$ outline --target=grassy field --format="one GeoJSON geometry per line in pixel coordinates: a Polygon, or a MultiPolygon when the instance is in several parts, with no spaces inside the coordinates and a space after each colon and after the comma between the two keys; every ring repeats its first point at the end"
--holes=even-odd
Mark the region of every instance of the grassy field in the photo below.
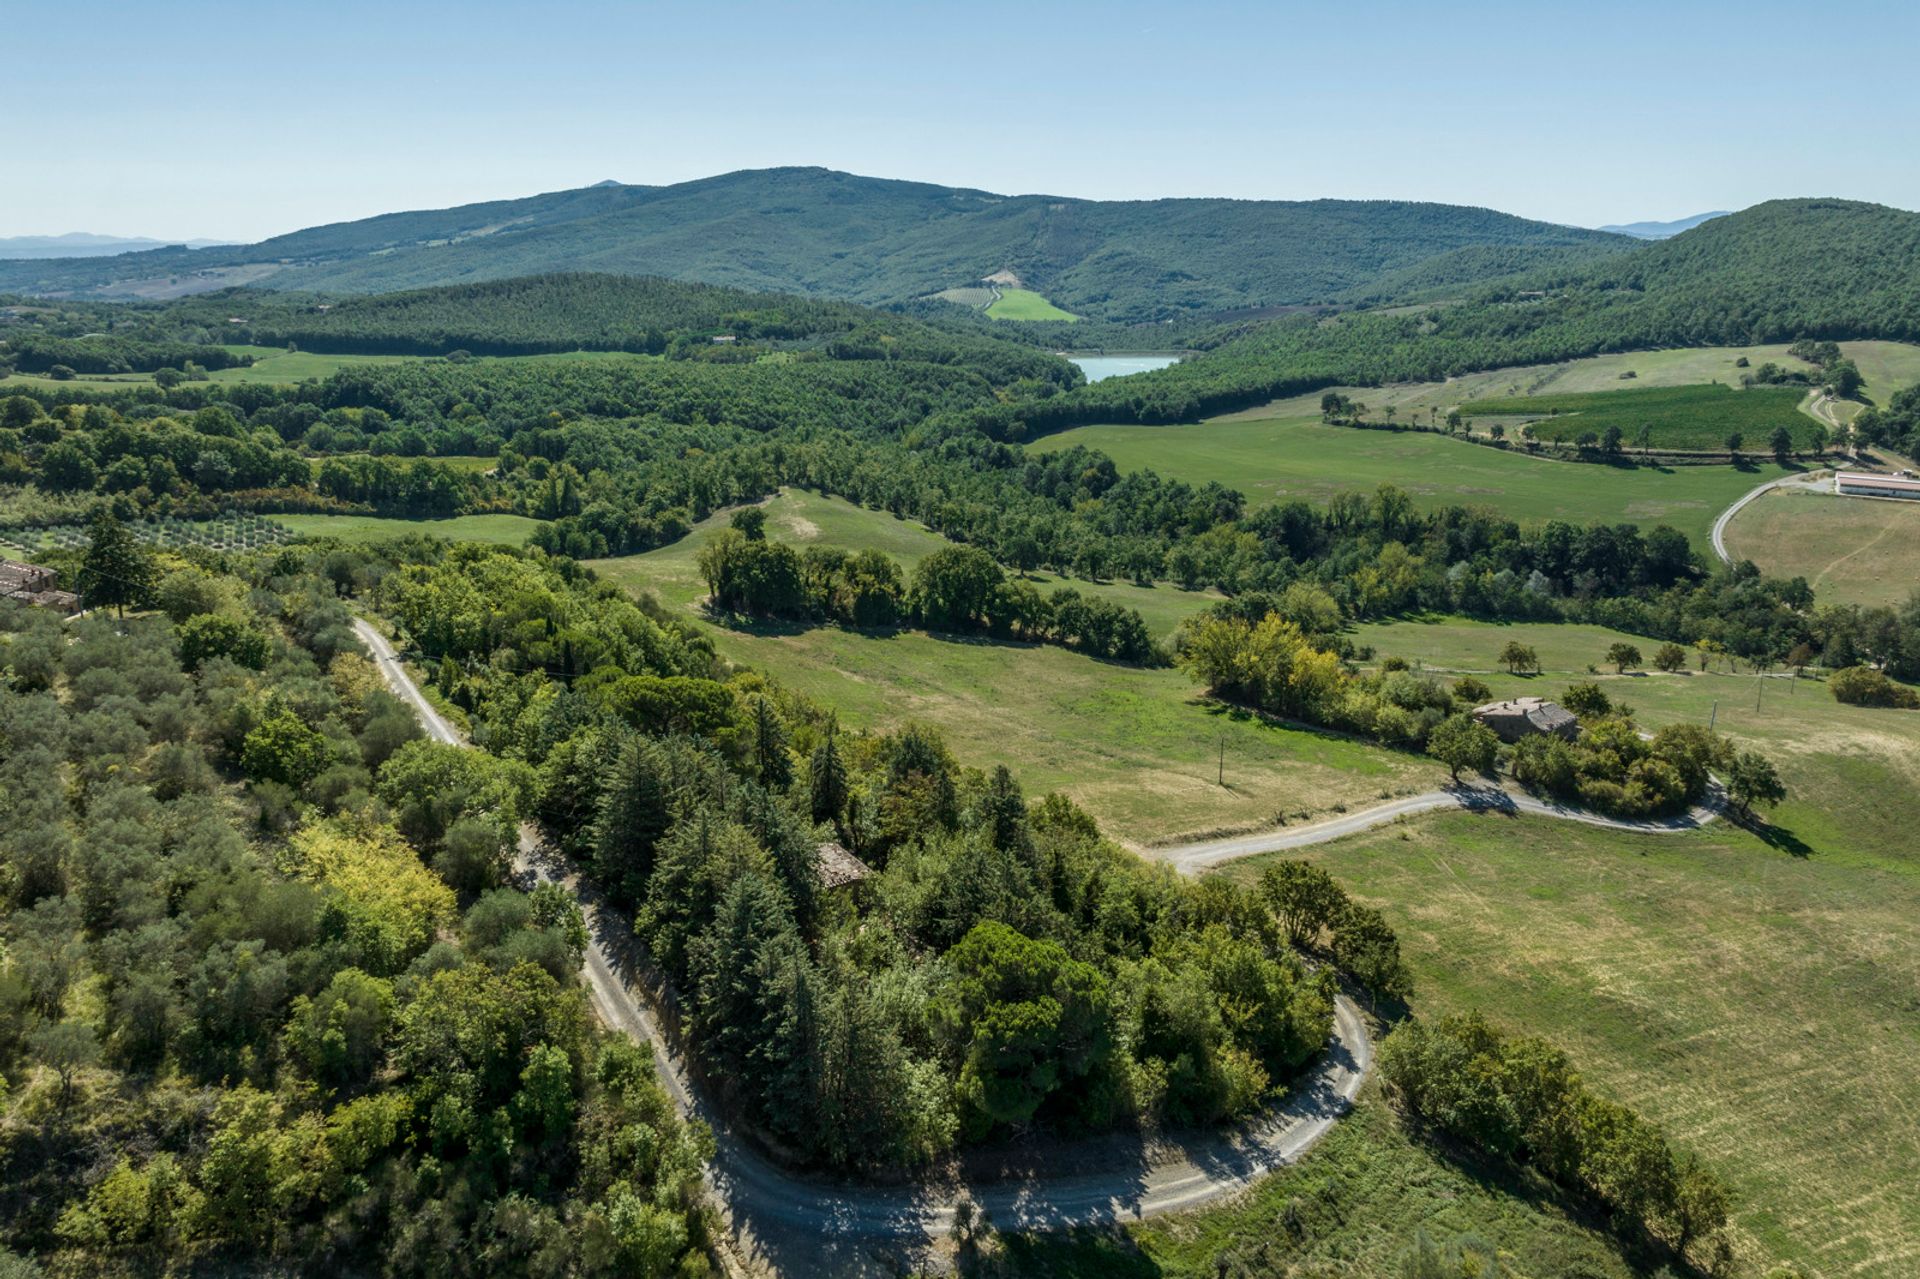
{"type": "MultiPolygon", "coordinates": [[[[1571,394],[1617,390],[1623,387],[1665,387],[1719,383],[1737,387],[1742,375],[1769,361],[1791,370],[1811,373],[1813,367],[1789,355],[1784,344],[1737,347],[1712,347],[1621,353],[1543,365],[1518,366],[1459,376],[1444,382],[1406,383],[1377,387],[1335,388],[1377,410],[1393,406],[1401,420],[1443,418],[1448,409],[1483,399],[1543,394],[1571,394]],[[1745,357],[1750,367],[1743,370],[1736,362],[1745,357]]],[[[1843,355],[1855,361],[1866,382],[1865,395],[1883,405],[1895,390],[1920,382],[1920,345],[1879,341],[1841,343],[1843,355]]],[[[1229,416],[1225,420],[1318,415],[1319,392],[1273,402],[1229,416]]]]}
{"type": "Polygon", "coordinates": [[[1818,423],[1797,408],[1807,395],[1803,388],[1758,387],[1741,390],[1721,384],[1670,387],[1636,387],[1598,392],[1535,395],[1514,399],[1480,399],[1459,408],[1470,419],[1495,418],[1529,424],[1534,435],[1543,440],[1572,442],[1588,434],[1603,438],[1609,428],[1617,428],[1630,449],[1639,445],[1644,427],[1650,447],[1705,451],[1720,450],[1732,432],[1741,434],[1746,451],[1767,451],[1772,433],[1783,426],[1791,432],[1798,447],[1809,447],[1818,423]]]}
{"type": "Polygon", "coordinates": [[[1775,491],[1746,506],[1726,530],[1727,549],[1738,559],[1750,559],[1766,573],[1781,577],[1805,576],[1821,601],[1875,605],[1901,605],[1920,584],[1920,504],[1845,498],[1824,494],[1775,491]]]}
{"type": "Polygon", "coordinates": [[[1712,520],[1736,498],[1760,482],[1784,473],[1769,461],[1741,469],[1725,466],[1650,468],[1556,461],[1425,433],[1372,431],[1325,425],[1318,420],[1317,403],[1310,416],[1254,419],[1239,414],[1191,426],[1088,426],[1041,438],[1029,447],[1042,453],[1081,444],[1108,453],[1122,470],[1147,469],[1196,484],[1215,481],[1245,493],[1254,506],[1295,497],[1321,503],[1340,489],[1368,491],[1390,482],[1408,491],[1424,509],[1451,504],[1486,505],[1524,523],[1556,519],[1671,525],[1684,531],[1704,553],[1712,520]]]}
{"type": "Polygon", "coordinates": [[[1537,1279],[1568,1275],[1588,1279],[1624,1279],[1642,1272],[1624,1260],[1603,1226],[1572,1210],[1538,1181],[1469,1157],[1454,1157],[1411,1139],[1371,1085],[1356,1108],[1297,1165],[1279,1170],[1244,1196],[1219,1207],[1118,1229],[1006,1238],[999,1272],[982,1266],[983,1274],[1012,1273],[1027,1279],[1215,1279],[1221,1275],[1255,1277],[1396,1275],[1401,1257],[1421,1231],[1443,1246],[1468,1233],[1494,1246],[1518,1274],[1537,1279]]]}
{"type": "MultiPolygon", "coordinates": [[[[1840,706],[1819,682],[1698,673],[1599,678],[1611,694],[1632,702],[1647,725],[1717,717],[1717,727],[1776,760],[1792,793],[1764,839],[1723,822],[1685,836],[1636,836],[1535,819],[1456,815],[1426,817],[1313,850],[1312,856],[1395,921],[1421,985],[1415,1008],[1426,1014],[1477,1007],[1514,1028],[1546,1034],[1575,1053],[1596,1086],[1643,1107],[1735,1181],[1741,1249],[1749,1257],[1803,1261],[1825,1275],[1914,1273],[1920,1261],[1920,1080],[1910,1067],[1920,1034],[1920,853],[1910,836],[1920,818],[1920,714],[1840,706]]],[[[1496,626],[1457,620],[1362,627],[1360,640],[1441,669],[1478,671],[1497,693],[1552,693],[1586,674],[1618,634],[1595,626],[1496,626]],[[1516,679],[1499,671],[1493,657],[1509,638],[1535,645],[1547,673],[1516,679]]],[[[1235,877],[1258,874],[1258,858],[1227,869],[1235,877]]]]}
{"type": "Polygon", "coordinates": [[[1014,321],[1076,321],[1079,317],[1056,306],[1039,293],[1030,290],[1015,288],[1001,288],[999,298],[986,308],[986,314],[995,319],[1014,321]]]}
{"type": "Polygon", "coordinates": [[[274,517],[277,522],[301,535],[338,538],[351,543],[362,543],[415,534],[438,537],[453,541],[465,541],[520,546],[542,522],[533,518],[510,514],[478,514],[441,519],[415,520],[357,515],[287,514],[274,517]]]}
{"type": "MultiPolygon", "coordinates": [[[[888,728],[914,719],[938,725],[962,760],[977,767],[1006,762],[1031,795],[1061,789],[1086,806],[1118,838],[1144,844],[1215,829],[1255,827],[1428,788],[1442,773],[1426,761],[1322,734],[1274,726],[1204,706],[1183,672],[1101,663],[1061,648],[912,632],[862,633],[831,627],[724,627],[708,620],[698,604],[705,592],[693,562],[699,546],[723,520],[716,518],[677,544],[642,555],[592,562],[599,573],[633,591],[652,590],[711,634],[722,656],[773,674],[784,683],[836,709],[853,725],[888,728]],[[1225,786],[1219,784],[1223,748],[1225,786]]],[[[778,540],[881,549],[910,565],[943,542],[916,524],[818,495],[789,490],[769,504],[768,534],[778,540]]],[[[1165,633],[1205,598],[1170,588],[1074,582],[1072,586],[1140,608],[1154,630],[1165,633]]]]}

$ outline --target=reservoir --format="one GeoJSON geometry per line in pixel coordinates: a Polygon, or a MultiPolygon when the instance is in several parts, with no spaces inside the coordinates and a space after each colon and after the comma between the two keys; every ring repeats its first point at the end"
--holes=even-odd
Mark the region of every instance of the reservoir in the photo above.
{"type": "Polygon", "coordinates": [[[1096,382],[1113,377],[1123,376],[1165,368],[1179,361],[1179,356],[1170,354],[1121,353],[1083,356],[1067,355],[1068,359],[1082,369],[1088,382],[1096,382]]]}

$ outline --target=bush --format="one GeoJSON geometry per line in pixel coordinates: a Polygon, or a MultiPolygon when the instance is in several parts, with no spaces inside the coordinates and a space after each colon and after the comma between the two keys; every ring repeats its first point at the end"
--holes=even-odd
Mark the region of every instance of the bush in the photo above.
{"type": "Polygon", "coordinates": [[[1569,686],[1560,699],[1562,705],[1581,719],[1600,718],[1612,713],[1614,707],[1610,699],[1597,683],[1589,681],[1569,686]]]}
{"type": "Polygon", "coordinates": [[[1835,672],[1829,680],[1829,687],[1836,700],[1848,704],[1906,709],[1920,709],[1920,692],[1891,680],[1883,671],[1867,666],[1853,666],[1835,672]]]}
{"type": "Polygon", "coordinates": [[[1480,705],[1492,700],[1492,690],[1485,682],[1473,676],[1463,676],[1454,682],[1452,690],[1455,699],[1468,706],[1480,705]]]}

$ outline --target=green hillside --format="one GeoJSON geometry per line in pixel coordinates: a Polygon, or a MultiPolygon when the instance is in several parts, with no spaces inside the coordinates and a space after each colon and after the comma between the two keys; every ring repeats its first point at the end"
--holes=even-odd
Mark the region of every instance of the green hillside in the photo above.
{"type": "MultiPolygon", "coordinates": [[[[305,230],[250,246],[204,250],[166,249],[118,257],[0,263],[0,292],[154,297],[248,282],[273,288],[362,293],[571,270],[658,275],[750,289],[795,292],[871,303],[901,301],[964,285],[1004,269],[1072,314],[1127,320],[1323,301],[1365,291],[1370,281],[1461,249],[1539,247],[1586,256],[1624,251],[1635,243],[1624,237],[1537,222],[1483,209],[1414,202],[1328,200],[1297,202],[1190,199],[1102,202],[1037,195],[1018,196],[860,177],[819,168],[745,171],[666,187],[599,187],[445,210],[403,213],[305,230]]],[[[1464,272],[1479,280],[1533,263],[1498,254],[1464,272]]]]}
{"type": "Polygon", "coordinates": [[[172,323],[215,325],[229,315],[245,320],[240,331],[262,346],[294,344],[304,350],[436,355],[463,349],[472,354],[523,355],[585,350],[604,350],[659,354],[676,345],[713,345],[713,339],[764,346],[875,344],[873,354],[912,358],[945,358],[960,350],[1007,355],[1039,365],[1034,352],[1007,347],[985,334],[977,336],[853,304],[644,277],[573,273],[433,287],[317,304],[311,297],[241,289],[175,303],[158,313],[172,323]]]}
{"type": "Polygon", "coordinates": [[[1164,370],[1099,384],[1009,413],[988,428],[1018,436],[1089,423],[1185,421],[1333,386],[1370,386],[1402,381],[1439,381],[1482,370],[1544,364],[1612,352],[1784,342],[1801,338],[1920,340],[1920,214],[1859,202],[1820,199],[1777,201],[1714,220],[1681,235],[1571,270],[1510,279],[1451,304],[1320,317],[1293,316],[1223,329],[1199,343],[1208,353],[1164,370]]]}
{"type": "Polygon", "coordinates": [[[213,379],[287,381],[331,372],[340,362],[322,357],[543,356],[587,352],[621,352],[725,363],[751,363],[766,357],[921,361],[969,368],[1001,386],[1028,378],[1064,389],[1080,379],[1070,364],[1029,343],[1001,340],[1009,326],[916,318],[852,304],[643,277],[576,273],[453,285],[325,302],[313,295],[236,288],[166,303],[68,302],[56,308],[26,308],[0,335],[0,368],[11,362],[19,374],[42,374],[57,362],[91,379],[150,381],[146,374],[195,362],[214,370],[213,379]]]}

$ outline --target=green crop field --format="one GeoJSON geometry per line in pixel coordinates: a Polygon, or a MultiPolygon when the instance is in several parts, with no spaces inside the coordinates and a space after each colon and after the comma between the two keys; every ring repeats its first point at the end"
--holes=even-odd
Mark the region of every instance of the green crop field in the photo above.
{"type": "Polygon", "coordinates": [[[1920,586],[1920,504],[1838,497],[1830,494],[1775,491],[1748,505],[1728,526],[1725,544],[1736,559],[1750,559],[1770,576],[1806,578],[1822,601],[1868,605],[1902,605],[1920,586]]]}
{"type": "Polygon", "coordinates": [[[1079,317],[1056,306],[1039,293],[1024,289],[1002,288],[1000,297],[986,308],[986,314],[995,319],[1014,321],[1076,321],[1079,317]]]}
{"type": "Polygon", "coordinates": [[[311,514],[285,514],[274,518],[296,533],[306,536],[337,538],[350,543],[363,543],[417,534],[453,540],[517,546],[523,544],[542,521],[514,514],[479,514],[440,519],[417,520],[356,515],[311,514]]]}
{"type": "Polygon", "coordinates": [[[1798,409],[1806,394],[1804,389],[1767,386],[1741,390],[1721,384],[1670,387],[1646,387],[1576,394],[1532,395],[1510,399],[1481,399],[1461,406],[1459,411],[1470,419],[1493,418],[1527,422],[1533,434],[1543,440],[1571,442],[1589,435],[1602,438],[1610,428],[1617,428],[1628,446],[1639,447],[1644,429],[1650,447],[1708,451],[1721,450],[1731,433],[1741,434],[1744,449],[1754,452],[1767,450],[1772,433],[1783,426],[1791,432],[1798,447],[1809,447],[1818,423],[1798,409]]]}
{"type": "Polygon", "coordinates": [[[1081,444],[1107,453],[1122,470],[1148,469],[1195,484],[1215,481],[1246,494],[1253,506],[1295,498],[1321,503],[1340,490],[1369,491],[1384,483],[1409,491],[1423,509],[1452,504],[1484,505],[1525,523],[1555,519],[1671,525],[1686,533],[1704,554],[1711,522],[1725,507],[1761,481],[1785,473],[1768,461],[1741,470],[1729,466],[1637,467],[1558,461],[1426,433],[1359,430],[1322,424],[1315,416],[1259,419],[1236,415],[1189,426],[1087,426],[1041,438],[1028,447],[1043,453],[1081,444]]]}
{"type": "MultiPolygon", "coordinates": [[[[1602,656],[1618,633],[1587,626],[1502,626],[1456,621],[1363,626],[1357,639],[1441,669],[1479,671],[1499,696],[1524,691],[1552,695],[1599,663],[1607,692],[1633,703],[1646,725],[1706,720],[1776,760],[1792,793],[1764,839],[1724,822],[1687,835],[1628,835],[1542,819],[1430,815],[1313,850],[1311,856],[1394,919],[1420,983],[1415,1009],[1427,1014],[1477,1007],[1513,1028],[1547,1035],[1574,1053],[1596,1085],[1645,1109],[1735,1181],[1737,1234],[1748,1259],[1799,1260],[1825,1274],[1902,1274],[1920,1257],[1920,1147],[1911,1118],[1920,1111],[1920,1080],[1910,1067],[1920,1036],[1920,856],[1909,834],[1920,821],[1920,713],[1840,706],[1819,683],[1724,673],[1614,677],[1602,656]],[[1493,659],[1508,638],[1535,645],[1548,671],[1537,678],[1508,677],[1493,659]]],[[[1254,876],[1258,858],[1224,873],[1254,876]]]]}
{"type": "MultiPolygon", "coordinates": [[[[851,724],[880,727],[916,720],[938,725],[960,757],[981,767],[1005,762],[1032,795],[1060,789],[1086,805],[1116,837],[1145,844],[1212,829],[1257,827],[1427,788],[1442,774],[1427,761],[1323,734],[1273,726],[1201,705],[1188,678],[1180,671],[1102,663],[1062,648],[912,632],[863,633],[828,626],[728,628],[708,620],[699,603],[705,592],[693,562],[699,546],[723,520],[715,518],[677,544],[641,555],[590,562],[604,577],[636,592],[650,590],[701,626],[724,657],[760,669],[840,712],[851,724]],[[1223,747],[1225,786],[1218,783],[1223,747]]],[[[910,565],[943,542],[921,526],[817,495],[789,490],[769,504],[768,536],[781,540],[884,550],[910,565]]],[[[1072,587],[1139,608],[1155,630],[1164,634],[1206,598],[1164,587],[1073,582],[1072,587]]]]}

